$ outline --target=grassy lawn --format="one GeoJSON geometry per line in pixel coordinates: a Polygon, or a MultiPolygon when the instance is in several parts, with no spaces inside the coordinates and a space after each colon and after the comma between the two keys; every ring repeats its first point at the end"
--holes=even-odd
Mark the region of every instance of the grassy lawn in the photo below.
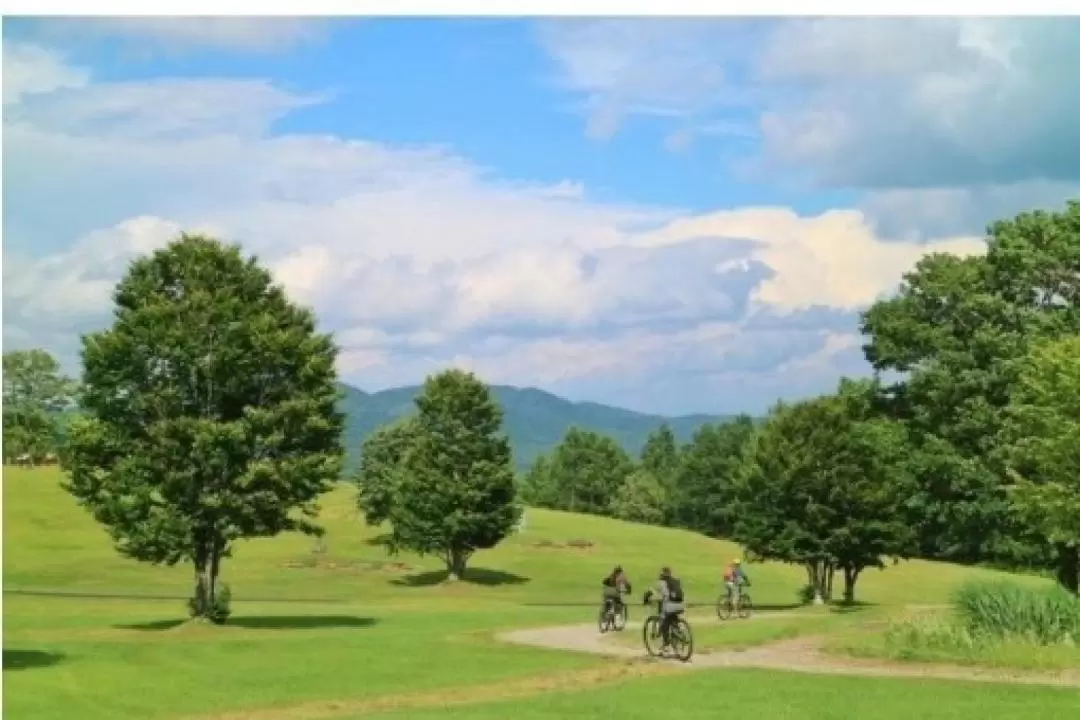
{"type": "MultiPolygon", "coordinates": [[[[918,693],[899,681],[801,677],[761,672],[712,671],[671,678],[669,668],[620,663],[597,657],[499,644],[492,637],[500,629],[596,621],[600,578],[617,562],[629,569],[637,597],[662,564],[674,566],[699,614],[711,612],[721,566],[738,552],[736,546],[685,532],[562,513],[528,510],[526,531],[475,557],[467,583],[441,585],[438,563],[408,555],[390,558],[372,541],[380,531],[359,521],[350,487],[342,486],[324,498],[322,518],[328,532],[321,551],[308,538],[289,536],[241,543],[222,569],[234,592],[233,621],[221,628],[182,625],[191,584],[191,567],[155,568],[117,556],[102,529],[61,490],[57,471],[4,468],[4,709],[12,718],[63,719],[191,717],[218,718],[350,717],[365,708],[370,714],[416,694],[440,702],[454,693],[473,704],[462,717],[596,716],[613,702],[627,718],[676,711],[687,717],[716,717],[716,706],[738,687],[737,708],[762,717],[893,717],[886,695],[903,695],[919,709],[918,693]],[[496,711],[476,702],[518,695],[523,698],[496,711]],[[28,596],[25,591],[70,593],[77,597],[28,596]],[[322,702],[317,713],[294,708],[322,702]]],[[[753,645],[802,633],[840,632],[860,619],[897,613],[905,603],[941,603],[967,579],[1004,577],[990,571],[911,561],[862,578],[858,595],[868,606],[851,615],[801,610],[797,616],[694,625],[699,650],[753,645]]],[[[949,682],[951,714],[909,714],[904,717],[985,717],[987,705],[1032,713],[993,717],[1053,717],[1067,693],[1004,687],[970,689],[949,682]]],[[[767,564],[749,566],[758,608],[790,607],[803,580],[801,569],[767,564]]],[[[616,641],[640,642],[639,632],[632,630],[616,641]]],[[[427,717],[416,707],[403,717],[427,717]]]]}
{"type": "Polygon", "coordinates": [[[920,680],[873,679],[802,675],[746,670],[689,672],[678,677],[646,678],[607,688],[516,700],[447,707],[412,708],[361,717],[382,720],[405,718],[412,720],[501,720],[508,717],[517,720],[612,717],[629,720],[677,717],[687,720],[713,720],[730,712],[739,716],[766,718],[770,720],[847,720],[853,718],[872,718],[876,720],[953,720],[984,718],[999,720],[1036,720],[1073,717],[1080,701],[1080,691],[920,680]]]}

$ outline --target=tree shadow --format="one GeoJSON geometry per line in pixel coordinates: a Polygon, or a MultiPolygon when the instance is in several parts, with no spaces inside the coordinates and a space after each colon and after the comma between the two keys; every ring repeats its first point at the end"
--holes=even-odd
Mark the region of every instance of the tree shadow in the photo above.
{"type": "MultiPolygon", "coordinates": [[[[530,582],[530,578],[503,571],[480,568],[467,568],[460,582],[491,587],[509,585],[520,585],[530,582]]],[[[446,582],[449,574],[447,570],[440,570],[409,574],[399,579],[391,580],[392,584],[404,587],[430,587],[446,582]]]]}
{"type": "Polygon", "coordinates": [[[878,603],[855,600],[856,601],[845,601],[841,600],[832,603],[828,606],[831,612],[842,614],[856,613],[879,607],[878,603]]]}
{"type": "Polygon", "coordinates": [[[2,659],[3,671],[33,669],[53,666],[64,660],[65,656],[59,653],[31,650],[18,650],[5,648],[2,652],[2,659]]]}
{"type": "MultiPolygon", "coordinates": [[[[250,616],[230,617],[222,627],[234,627],[248,629],[271,630],[285,630],[363,628],[374,626],[377,622],[375,618],[344,615],[335,615],[283,616],[250,616]]],[[[142,631],[165,631],[178,628],[191,621],[176,619],[170,619],[143,623],[119,625],[114,626],[119,629],[142,631]]]]}

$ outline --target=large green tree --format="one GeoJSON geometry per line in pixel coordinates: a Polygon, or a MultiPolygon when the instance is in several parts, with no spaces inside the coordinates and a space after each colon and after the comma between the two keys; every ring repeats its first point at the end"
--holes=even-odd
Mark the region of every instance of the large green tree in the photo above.
{"type": "Polygon", "coordinates": [[[458,370],[449,370],[428,378],[416,400],[416,415],[404,423],[383,432],[365,446],[365,457],[358,474],[362,506],[370,519],[385,519],[392,527],[386,542],[392,552],[404,550],[436,555],[445,562],[450,580],[464,578],[468,561],[476,551],[491,548],[512,532],[522,510],[517,502],[510,444],[502,428],[502,411],[487,386],[473,374],[458,370]]]}
{"type": "Polygon", "coordinates": [[[664,523],[670,505],[666,484],[642,466],[630,474],[616,493],[611,504],[611,512],[614,517],[629,521],[659,525],[664,523]]]}
{"type": "Polygon", "coordinates": [[[1021,519],[1036,528],[1056,555],[1059,582],[1074,593],[1080,592],[1080,336],[1072,335],[1036,344],[1027,358],[1020,364],[1017,384],[1012,395],[1007,422],[1002,438],[1011,478],[1015,481],[1011,499],[1021,519]]]}
{"type": "Polygon", "coordinates": [[[560,444],[542,466],[535,465],[525,481],[530,484],[529,500],[540,506],[564,511],[608,515],[612,514],[612,503],[634,468],[633,461],[623,448],[613,439],[595,432],[571,427],[560,444]]]}
{"type": "Polygon", "coordinates": [[[864,314],[863,331],[871,337],[865,353],[876,369],[896,374],[900,379],[890,391],[895,416],[907,422],[913,446],[912,458],[919,484],[911,500],[918,512],[921,555],[963,561],[995,561],[1031,564],[1049,560],[1034,532],[1012,512],[997,443],[1016,382],[1017,367],[1032,342],[1047,337],[1080,332],[1080,202],[1073,202],[1062,212],[1031,212],[992,224],[988,231],[986,255],[963,258],[941,254],[926,256],[906,276],[896,296],[876,303],[864,314]]]}
{"type": "Polygon", "coordinates": [[[70,492],[107,528],[121,553],[142,561],[171,564],[187,560],[194,563],[196,586],[191,613],[217,620],[218,580],[222,562],[239,538],[271,536],[288,530],[318,535],[316,500],[341,474],[343,417],[336,409],[335,347],[330,336],[318,333],[313,313],[293,305],[255,258],[244,258],[239,249],[202,236],[184,235],[163,249],[133,262],[116,288],[113,327],[83,338],[83,416],[70,427],[70,492]]]}
{"type": "Polygon", "coordinates": [[[787,405],[779,404],[753,439],[740,477],[734,485],[733,536],[752,556],[803,565],[818,599],[830,599],[833,571],[843,571],[845,600],[854,601],[856,581],[866,567],[884,567],[884,558],[908,555],[914,541],[902,509],[910,484],[905,470],[906,438],[902,424],[879,417],[873,383],[843,381],[838,394],[787,405]]]}
{"type": "Polygon", "coordinates": [[[732,485],[743,462],[745,452],[754,433],[753,420],[744,414],[729,422],[702,426],[682,450],[674,485],[672,503],[672,523],[714,537],[728,537],[731,531],[732,485]]]}
{"type": "Polygon", "coordinates": [[[3,353],[3,421],[5,461],[27,454],[34,461],[57,451],[58,430],[56,414],[69,408],[73,401],[74,385],[71,380],[63,375],[57,359],[45,350],[33,349],[3,353]]]}

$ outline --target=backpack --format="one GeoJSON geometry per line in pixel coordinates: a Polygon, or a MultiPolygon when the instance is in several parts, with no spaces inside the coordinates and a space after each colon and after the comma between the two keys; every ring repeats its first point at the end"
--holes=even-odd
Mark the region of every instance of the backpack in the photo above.
{"type": "Polygon", "coordinates": [[[667,578],[667,585],[669,593],[670,601],[679,603],[683,602],[683,592],[680,580],[674,577],[667,578]]]}
{"type": "Polygon", "coordinates": [[[734,582],[736,579],[736,574],[734,566],[729,566],[726,571],[723,578],[725,582],[734,582]]]}

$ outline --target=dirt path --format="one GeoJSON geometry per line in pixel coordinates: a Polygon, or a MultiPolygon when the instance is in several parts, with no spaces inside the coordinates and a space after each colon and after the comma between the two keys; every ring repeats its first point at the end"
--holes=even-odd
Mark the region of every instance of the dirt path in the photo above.
{"type": "MultiPolygon", "coordinates": [[[[731,650],[697,654],[686,664],[675,661],[663,661],[668,664],[689,669],[716,668],[754,668],[818,674],[957,680],[1080,687],[1080,671],[1072,670],[1050,673],[931,664],[904,663],[837,656],[822,651],[823,637],[802,637],[743,650],[731,650]]],[[[643,658],[644,650],[605,641],[593,625],[578,624],[514,631],[501,634],[497,638],[504,642],[630,659],[643,658]]],[[[640,624],[630,623],[626,630],[632,632],[640,629],[640,624]]]]}

